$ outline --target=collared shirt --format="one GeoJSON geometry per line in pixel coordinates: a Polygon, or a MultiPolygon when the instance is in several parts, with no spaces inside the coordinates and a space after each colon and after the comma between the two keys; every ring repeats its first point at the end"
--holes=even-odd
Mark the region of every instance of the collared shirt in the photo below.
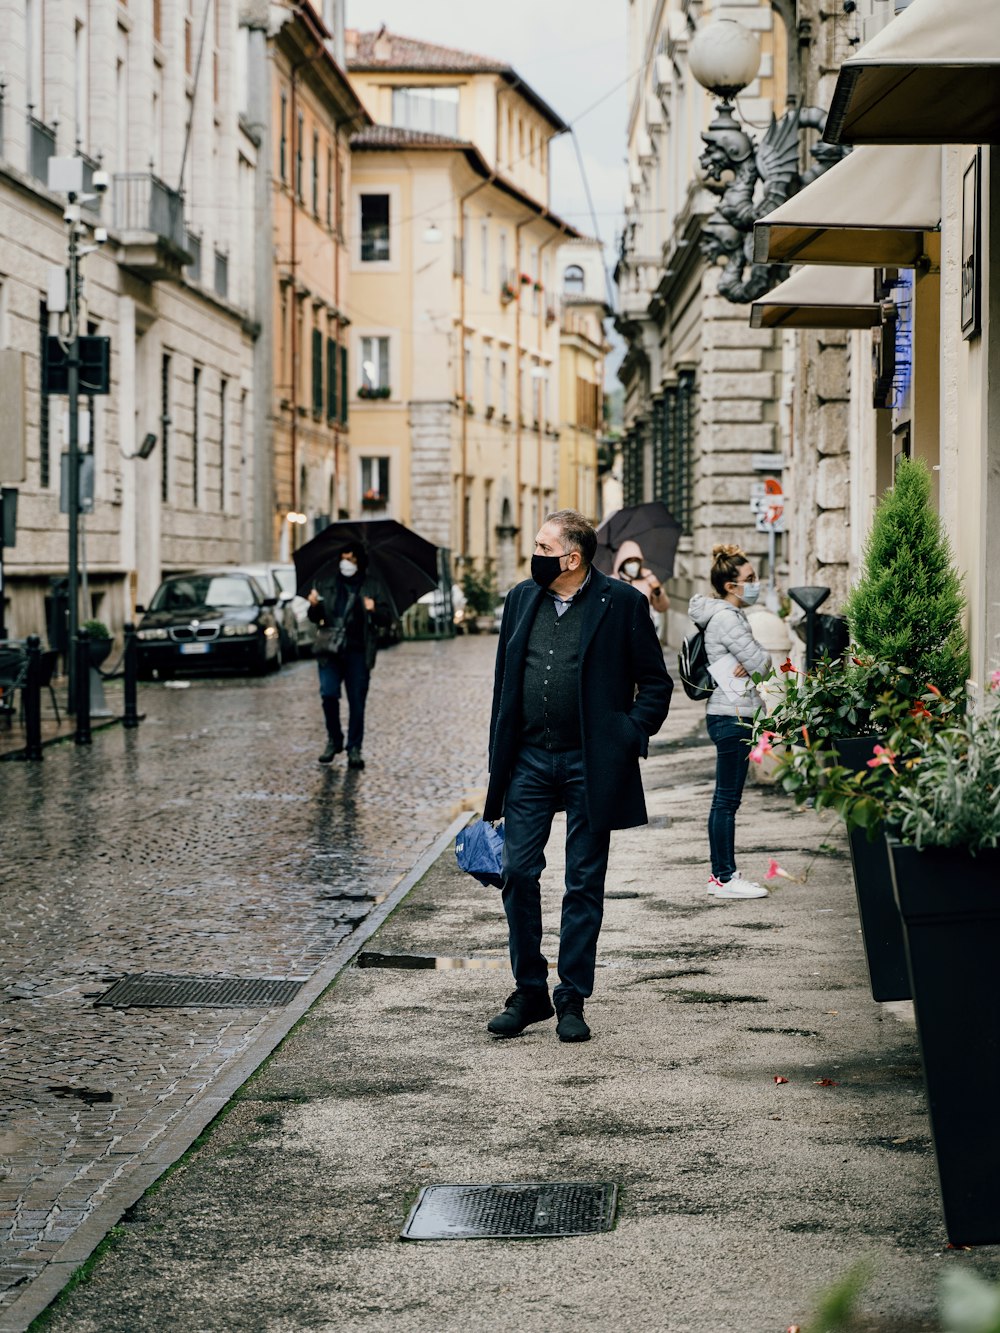
{"type": "Polygon", "coordinates": [[[561,617],[569,608],[575,600],[583,594],[591,580],[591,570],[589,566],[586,577],[580,586],[569,597],[563,598],[550,589],[546,589],[547,595],[554,601],[557,617],[561,617]]]}

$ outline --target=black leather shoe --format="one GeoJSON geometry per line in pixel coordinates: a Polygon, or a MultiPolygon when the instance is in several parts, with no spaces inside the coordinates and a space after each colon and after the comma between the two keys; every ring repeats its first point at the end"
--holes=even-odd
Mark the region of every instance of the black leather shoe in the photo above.
{"type": "Polygon", "coordinates": [[[516,989],[507,999],[505,1009],[491,1019],[487,1025],[487,1030],[494,1035],[501,1037],[512,1037],[518,1035],[529,1025],[552,1017],[555,1012],[550,1001],[547,989],[540,987],[528,989],[516,989]]]}
{"type": "Polygon", "coordinates": [[[325,749],[319,757],[319,762],[325,764],[332,763],[335,756],[341,753],[343,749],[343,743],[333,740],[331,737],[327,742],[325,749]]]}
{"type": "Polygon", "coordinates": [[[360,770],[365,768],[365,761],[359,748],[348,749],[348,767],[352,769],[360,770]]]}
{"type": "Polygon", "coordinates": [[[558,1011],[557,1036],[561,1042],[580,1042],[589,1040],[592,1032],[583,1017],[583,999],[571,999],[559,1004],[558,1011]]]}

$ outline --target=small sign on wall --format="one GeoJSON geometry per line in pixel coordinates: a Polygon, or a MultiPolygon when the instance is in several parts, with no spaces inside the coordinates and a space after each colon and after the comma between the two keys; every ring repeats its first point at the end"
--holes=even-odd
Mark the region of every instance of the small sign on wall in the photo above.
{"type": "Polygon", "coordinates": [[[980,241],[980,178],[981,150],[977,150],[976,154],[966,169],[963,178],[962,254],[961,297],[961,325],[963,338],[968,339],[980,333],[980,290],[981,286],[980,259],[981,252],[980,241]]]}

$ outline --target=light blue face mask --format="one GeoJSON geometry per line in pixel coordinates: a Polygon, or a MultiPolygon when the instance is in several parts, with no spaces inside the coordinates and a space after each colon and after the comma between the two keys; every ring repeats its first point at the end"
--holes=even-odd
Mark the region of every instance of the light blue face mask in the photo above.
{"type": "Polygon", "coordinates": [[[747,606],[752,606],[757,602],[760,594],[760,585],[758,581],[745,583],[742,593],[738,594],[741,598],[742,602],[747,606]]]}

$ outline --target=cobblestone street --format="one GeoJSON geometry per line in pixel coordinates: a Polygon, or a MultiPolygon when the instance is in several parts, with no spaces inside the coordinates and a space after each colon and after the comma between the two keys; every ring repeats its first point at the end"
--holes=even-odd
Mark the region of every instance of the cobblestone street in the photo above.
{"type": "Polygon", "coordinates": [[[314,664],[303,661],[268,679],[194,679],[186,690],[147,685],[139,700],[147,719],[136,733],[115,729],[96,736],[92,748],[55,747],[40,765],[7,764],[0,769],[2,962],[0,1018],[4,1056],[0,1134],[0,1309],[33,1279],[118,1181],[136,1169],[180,1115],[248,1046],[269,1014],[265,1009],[98,1009],[93,1002],[125,973],[307,979],[402,876],[484,778],[495,637],[483,636],[446,643],[405,643],[382,655],[372,679],[363,773],[315,763],[323,738],[314,664]]]}

